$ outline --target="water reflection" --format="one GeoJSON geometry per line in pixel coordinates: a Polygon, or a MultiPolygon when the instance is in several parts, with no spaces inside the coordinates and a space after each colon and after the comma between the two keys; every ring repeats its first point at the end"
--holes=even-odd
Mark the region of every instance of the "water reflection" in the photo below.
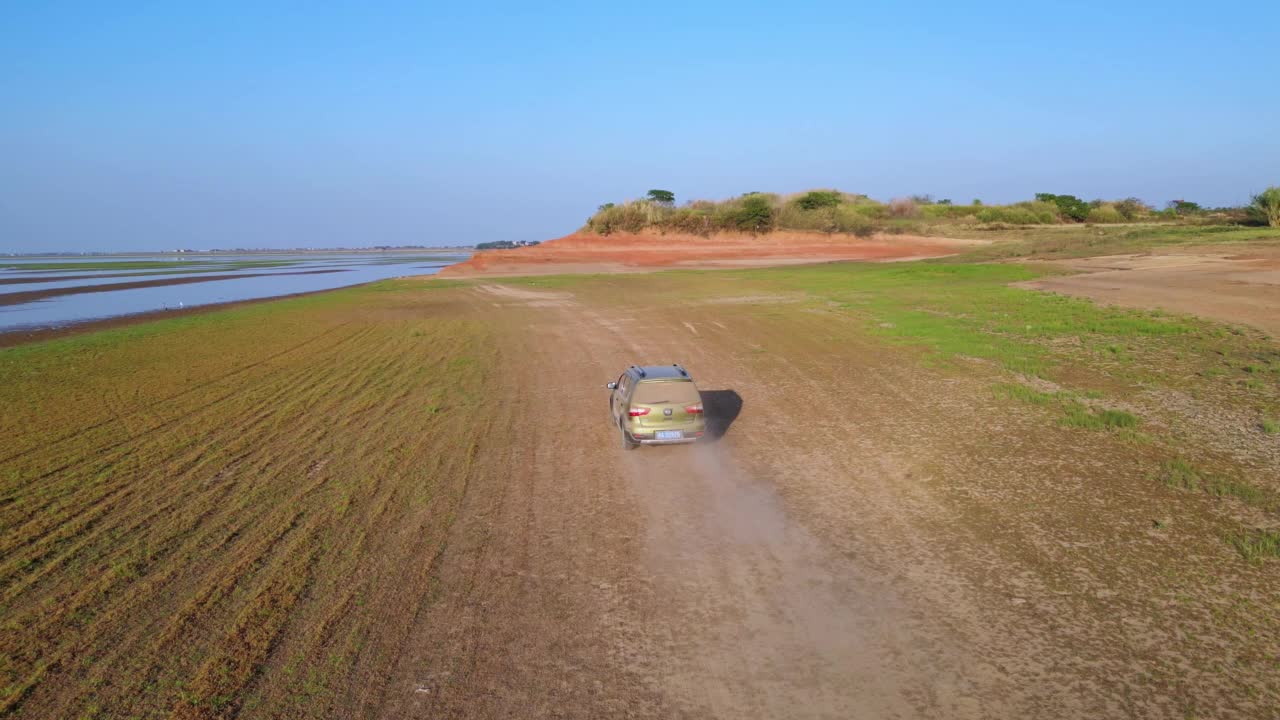
{"type": "MultiPolygon", "coordinates": [[[[0,307],[0,331],[50,327],[129,314],[325,290],[402,276],[432,274],[448,264],[464,259],[466,255],[387,254],[366,253],[357,255],[289,255],[220,257],[210,260],[195,260],[177,267],[85,269],[74,265],[94,259],[67,258],[67,269],[22,269],[36,261],[0,259],[0,281],[8,278],[41,279],[37,282],[0,284],[0,295],[56,289],[193,278],[201,278],[201,282],[65,295],[0,307]],[[320,274],[295,274],[313,270],[339,270],[320,274]],[[245,266],[264,261],[282,263],[269,266],[245,266]],[[52,278],[72,275],[76,278],[60,280],[52,278]]],[[[172,256],[121,258],[121,262],[173,262],[172,256]]],[[[57,262],[41,259],[41,267],[57,262]]]]}

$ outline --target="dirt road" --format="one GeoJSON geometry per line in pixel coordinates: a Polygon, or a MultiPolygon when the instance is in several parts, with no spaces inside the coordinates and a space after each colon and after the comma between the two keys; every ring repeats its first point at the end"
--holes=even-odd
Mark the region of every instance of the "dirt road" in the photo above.
{"type": "MultiPolygon", "coordinates": [[[[1046,578],[1041,565],[1056,552],[1028,548],[1086,523],[1090,500],[1066,499],[1057,518],[1023,518],[1018,479],[1028,468],[986,461],[975,442],[988,436],[974,421],[986,387],[905,367],[819,313],[770,317],[768,305],[788,298],[727,298],[658,315],[620,302],[584,302],[570,293],[491,284],[470,290],[470,301],[492,313],[505,338],[504,421],[487,447],[439,569],[440,597],[419,623],[386,700],[384,717],[1034,717],[1167,716],[1202,702],[1238,710],[1253,707],[1246,697],[1221,706],[1214,679],[1200,677],[1178,692],[1154,680],[1159,652],[1137,647],[1187,627],[1135,625],[1103,607],[1082,609],[1078,599],[1115,596],[1078,555],[1069,563],[1080,580],[1069,590],[1046,578]],[[682,362],[699,379],[723,436],[704,446],[623,451],[606,421],[604,385],[629,363],[682,362]],[[983,499],[958,518],[956,492],[983,499]],[[968,481],[943,490],[943,464],[968,481]]],[[[1079,462],[1098,449],[1083,447],[1060,461],[1079,462]]],[[[1115,502],[1102,489],[1097,505],[1115,502]]]]}
{"type": "MultiPolygon", "coordinates": [[[[966,658],[956,638],[911,631],[908,608],[896,592],[858,560],[842,556],[789,516],[772,483],[755,477],[735,440],[795,416],[761,393],[767,381],[714,357],[707,340],[722,350],[727,331],[714,325],[604,316],[577,303],[566,293],[541,293],[489,285],[476,291],[482,301],[497,302],[512,323],[525,326],[511,397],[514,446],[502,452],[491,472],[511,482],[475,499],[486,506],[467,508],[447,556],[441,584],[469,591],[443,596],[427,636],[410,644],[433,653],[441,644],[457,648],[455,665],[406,676],[410,704],[428,713],[502,717],[525,713],[587,717],[610,715],[756,717],[910,716],[927,709],[952,715],[965,708],[953,685],[964,682],[966,658]],[[656,361],[678,357],[696,369],[720,421],[718,443],[624,453],[605,421],[603,384],[635,358],[656,361]],[[562,421],[550,428],[537,420],[548,413],[562,421]]],[[[820,458],[795,457],[801,471],[824,472],[820,458]]],[[[806,391],[790,399],[799,407],[814,399],[806,391]]]]}

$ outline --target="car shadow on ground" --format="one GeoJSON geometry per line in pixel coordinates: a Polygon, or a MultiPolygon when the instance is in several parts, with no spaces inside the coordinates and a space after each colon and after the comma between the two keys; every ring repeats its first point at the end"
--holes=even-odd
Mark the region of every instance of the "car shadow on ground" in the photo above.
{"type": "Polygon", "coordinates": [[[734,421],[740,413],[743,403],[741,396],[735,390],[713,390],[700,392],[706,418],[705,423],[706,438],[712,441],[717,441],[725,435],[734,421]]]}

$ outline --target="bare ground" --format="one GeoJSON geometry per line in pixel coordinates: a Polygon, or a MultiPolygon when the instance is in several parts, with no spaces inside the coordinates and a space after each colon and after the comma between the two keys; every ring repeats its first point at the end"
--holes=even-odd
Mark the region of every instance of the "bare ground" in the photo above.
{"type": "Polygon", "coordinates": [[[1081,274],[1044,278],[1023,284],[1027,287],[1085,297],[1122,306],[1153,308],[1199,315],[1227,322],[1253,326],[1280,337],[1280,249],[1263,247],[1234,252],[1211,248],[1193,248],[1137,255],[1131,254],[1062,261],[1055,263],[1081,274]]]}
{"type": "Polygon", "coordinates": [[[647,231],[639,233],[620,232],[604,236],[588,232],[579,232],[531,247],[478,252],[467,260],[442,269],[440,277],[494,277],[573,273],[610,273],[650,271],[661,268],[736,268],[789,265],[842,260],[894,261],[948,256],[988,241],[882,234],[864,238],[848,234],[793,231],[776,231],[760,235],[744,233],[719,233],[707,236],[684,233],[659,233],[647,231]]]}
{"type": "Polygon", "coordinates": [[[760,299],[682,307],[670,317],[606,296],[487,285],[471,291],[475,302],[497,308],[510,373],[501,392],[507,413],[476,475],[439,567],[440,596],[419,621],[381,710],[384,717],[1184,717],[1274,717],[1279,688],[1267,665],[1277,642],[1180,604],[1177,595],[1275,581],[1275,571],[1243,567],[1224,546],[1205,549],[1197,539],[1207,520],[1146,477],[1141,452],[1014,416],[988,421],[989,387],[976,379],[919,371],[822,313],[774,315],[760,299]],[[718,406],[725,436],[713,444],[623,452],[605,418],[603,384],[629,362],[684,362],[718,406]],[[1194,580],[1165,565],[1179,555],[1193,560],[1194,580]],[[1152,515],[1179,518],[1172,532],[1151,532],[1152,515]],[[1246,663],[1243,673],[1223,672],[1223,663],[1246,663]]]}

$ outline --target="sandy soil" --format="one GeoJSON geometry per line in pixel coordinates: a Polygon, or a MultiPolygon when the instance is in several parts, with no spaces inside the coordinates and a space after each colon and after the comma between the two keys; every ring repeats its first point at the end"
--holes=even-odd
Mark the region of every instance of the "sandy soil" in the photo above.
{"type": "Polygon", "coordinates": [[[1250,325],[1280,337],[1280,249],[1258,248],[1246,252],[1226,253],[1219,247],[1152,254],[1108,256],[1055,262],[1080,274],[1045,278],[1023,284],[1028,287],[1090,298],[1123,306],[1153,308],[1199,315],[1228,322],[1250,325]]]}
{"type": "Polygon", "coordinates": [[[670,267],[704,268],[746,267],[844,260],[894,260],[946,256],[985,241],[899,235],[877,235],[871,238],[860,238],[850,235],[787,231],[758,236],[724,233],[708,237],[687,234],[621,233],[604,236],[587,233],[576,233],[529,248],[478,252],[466,261],[444,268],[441,277],[501,276],[565,273],[631,272],[670,267]]]}

